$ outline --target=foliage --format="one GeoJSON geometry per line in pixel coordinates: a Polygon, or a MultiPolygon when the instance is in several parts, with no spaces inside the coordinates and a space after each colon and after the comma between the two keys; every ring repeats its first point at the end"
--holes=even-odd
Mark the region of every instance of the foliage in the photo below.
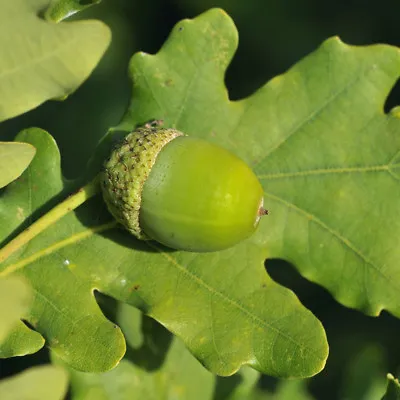
{"type": "Polygon", "coordinates": [[[38,400],[62,400],[66,394],[67,386],[67,375],[63,369],[52,366],[42,366],[29,369],[14,377],[3,380],[0,384],[0,398],[3,400],[19,400],[23,399],[38,400]]]}
{"type": "MultiPolygon", "coordinates": [[[[237,30],[227,13],[214,8],[192,20],[179,21],[158,54],[135,53],[129,65],[133,96],[123,119],[103,136],[85,171],[74,181],[63,178],[59,148],[51,135],[41,128],[28,128],[20,132],[13,143],[0,142],[0,187],[8,185],[0,194],[0,275],[8,290],[17,284],[18,290],[2,291],[1,305],[15,323],[0,346],[2,358],[38,352],[45,340],[55,362],[69,370],[74,398],[127,398],[132,391],[146,398],[258,399],[270,396],[256,385],[261,373],[279,377],[311,377],[324,368],[329,348],[322,324],[289,289],[272,280],[263,265],[266,259],[281,258],[291,262],[302,276],[325,287],[342,304],[376,317],[385,309],[398,318],[400,309],[397,285],[400,223],[393,216],[399,215],[400,144],[398,107],[385,114],[383,105],[400,72],[400,54],[397,48],[385,45],[348,46],[337,38],[328,39],[314,52],[246,98],[230,101],[223,78],[237,46],[237,30]],[[244,242],[226,251],[202,254],[173,251],[153,242],[138,242],[116,226],[98,195],[95,177],[113,143],[132,129],[152,119],[163,119],[165,125],[222,145],[246,160],[261,180],[270,217],[264,219],[257,233],[244,242]],[[102,293],[121,302],[113,306],[114,315],[105,317],[94,294],[102,293]],[[22,307],[26,283],[34,294],[30,309],[22,307]],[[16,307],[5,310],[13,296],[16,307]],[[153,319],[146,317],[123,303],[129,304],[153,319]]],[[[109,44],[109,30],[99,21],[59,22],[98,2],[69,0],[28,2],[20,0],[12,7],[0,2],[0,32],[18,25],[21,35],[0,36],[0,120],[5,120],[26,112],[49,99],[66,98],[88,77],[109,44]]],[[[0,389],[22,386],[17,382],[55,374],[55,396],[63,397],[66,384],[64,368],[48,366],[2,382],[0,389]]],[[[271,398],[311,398],[305,380],[283,382],[271,398]]],[[[349,384],[347,392],[362,393],[361,387],[349,384]]],[[[396,382],[391,379],[386,397],[392,392],[396,382]]],[[[378,385],[363,392],[376,393],[378,385]]],[[[351,368],[362,372],[362,363],[351,368]]]]}
{"type": "Polygon", "coordinates": [[[0,344],[8,336],[14,327],[26,313],[30,305],[32,295],[29,287],[21,278],[11,277],[0,279],[0,318],[1,322],[0,329],[0,344]]]}
{"type": "Polygon", "coordinates": [[[29,164],[34,156],[35,152],[35,148],[27,143],[9,142],[0,142],[0,188],[4,187],[14,180],[19,177],[29,164]]]}
{"type": "Polygon", "coordinates": [[[44,23],[38,15],[49,2],[48,0],[35,0],[31,1],[21,0],[10,2],[2,0],[0,4],[1,8],[0,19],[0,92],[2,100],[0,112],[0,121],[13,117],[36,107],[48,99],[65,97],[86,79],[103,54],[110,40],[109,30],[105,25],[97,21],[86,21],[64,24],[44,23]],[[18,34],[10,34],[10,32],[18,32],[18,34]]]}
{"type": "MultiPolygon", "coordinates": [[[[53,366],[40,367],[32,368],[14,377],[0,381],[0,398],[3,400],[19,400],[28,398],[34,400],[54,400],[64,398],[67,387],[67,376],[65,371],[61,368],[53,366]]],[[[32,302],[32,294],[28,284],[19,278],[12,277],[0,279],[0,344],[8,334],[8,340],[13,337],[13,330],[14,326],[26,313],[32,302]]]]}
{"type": "Polygon", "coordinates": [[[387,376],[388,384],[387,391],[382,400],[396,400],[400,398],[400,385],[398,379],[394,378],[393,374],[388,374],[387,376]]]}

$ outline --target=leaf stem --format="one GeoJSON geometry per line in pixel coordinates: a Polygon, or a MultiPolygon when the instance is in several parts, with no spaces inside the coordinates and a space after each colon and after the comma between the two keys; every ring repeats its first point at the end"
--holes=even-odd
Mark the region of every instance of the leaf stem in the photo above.
{"type": "Polygon", "coordinates": [[[3,262],[15,252],[51,225],[95,195],[100,192],[99,178],[97,177],[74,193],[72,194],[41,217],[2,248],[0,250],[0,264],[3,262]]]}

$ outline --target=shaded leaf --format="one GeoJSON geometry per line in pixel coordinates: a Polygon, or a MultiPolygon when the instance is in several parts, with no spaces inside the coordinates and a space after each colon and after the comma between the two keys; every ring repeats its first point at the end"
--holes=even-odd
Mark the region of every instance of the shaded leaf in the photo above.
{"type": "Polygon", "coordinates": [[[400,398],[400,384],[398,380],[393,375],[389,373],[387,376],[388,383],[386,392],[384,396],[383,395],[382,400],[399,400],[400,398]]]}
{"type": "Polygon", "coordinates": [[[46,100],[64,97],[72,92],[87,78],[102,56],[110,41],[110,31],[104,24],[98,21],[83,21],[57,24],[44,21],[39,15],[44,11],[49,4],[49,0],[15,0],[11,2],[4,0],[0,0],[0,121],[16,116],[38,106],[46,100]]]}
{"type": "Polygon", "coordinates": [[[314,400],[314,397],[309,393],[307,389],[305,380],[281,380],[278,385],[275,392],[273,393],[268,392],[257,389],[250,395],[245,400],[309,400],[314,400]]]}
{"type": "Polygon", "coordinates": [[[13,377],[1,380],[0,383],[0,398],[3,400],[20,400],[24,399],[35,400],[59,400],[63,399],[67,389],[67,375],[64,369],[60,367],[50,366],[40,366],[31,368],[13,377]]]}
{"type": "Polygon", "coordinates": [[[35,148],[29,144],[25,143],[11,142],[0,142],[0,188],[4,187],[14,180],[18,178],[27,167],[35,155],[35,148]]]}
{"type": "Polygon", "coordinates": [[[242,367],[237,373],[229,377],[217,377],[214,393],[212,400],[251,400],[255,394],[258,391],[256,386],[260,377],[260,373],[248,367],[242,367]]]}
{"type": "MultiPolygon", "coordinates": [[[[156,400],[160,399],[193,400],[211,400],[213,396],[215,377],[209,372],[192,356],[179,339],[175,338],[168,349],[159,354],[163,362],[157,368],[152,370],[146,362],[146,352],[142,354],[144,358],[137,360],[138,352],[128,348],[127,355],[116,368],[111,371],[101,374],[94,374],[71,371],[71,387],[73,400],[106,399],[124,400],[137,399],[156,400]]],[[[149,359],[153,358],[158,345],[158,340],[163,340],[162,335],[170,335],[164,328],[160,330],[156,323],[149,321],[153,330],[146,329],[146,339],[152,342],[153,350],[147,347],[147,355],[149,359]]],[[[136,321],[139,311],[125,308],[123,314],[125,319],[130,314],[136,321]]],[[[125,321],[118,319],[119,324],[124,327],[125,321]]],[[[129,325],[131,321],[126,321],[129,325]]]]}
{"type": "MultiPolygon", "coordinates": [[[[169,399],[175,399],[179,400],[184,399],[202,400],[211,399],[212,389],[212,384],[204,381],[204,378],[198,370],[191,368],[186,359],[184,357],[181,363],[181,369],[177,365],[179,360],[171,361],[167,360],[167,364],[160,370],[151,374],[144,370],[137,369],[134,364],[124,360],[113,370],[102,374],[97,374],[85,373],[74,371],[71,374],[72,386],[72,400],[107,400],[111,398],[117,400],[144,399],[148,400],[169,399]],[[193,371],[198,375],[192,375],[193,371]]],[[[171,358],[183,357],[182,351],[185,351],[182,343],[180,346],[180,351],[174,343],[172,350],[171,358]]],[[[197,363],[198,367],[202,368],[200,364],[186,350],[186,355],[192,358],[193,362],[197,363]]],[[[210,374],[203,367],[203,375],[206,373],[210,374]]],[[[211,376],[209,380],[214,381],[211,376]]]]}
{"type": "Polygon", "coordinates": [[[349,400],[375,400],[379,398],[381,394],[385,389],[385,365],[383,351],[381,347],[371,344],[364,347],[347,365],[343,366],[344,379],[343,380],[343,386],[340,397],[341,398],[349,400]]]}
{"type": "Polygon", "coordinates": [[[165,347],[159,345],[172,335],[153,320],[144,316],[137,310],[125,304],[119,304],[117,321],[121,326],[126,337],[127,343],[136,343],[135,346],[128,347],[127,354],[121,362],[114,370],[103,374],[90,374],[71,371],[71,388],[73,400],[86,399],[107,399],[111,398],[116,400],[133,399],[150,399],[225,400],[243,399],[251,391],[259,376],[257,372],[247,367],[242,372],[231,377],[216,377],[207,371],[189,352],[180,340],[174,338],[170,346],[165,347]],[[161,363],[155,368],[152,361],[156,356],[161,363]],[[144,342],[137,342],[137,336],[141,336],[144,342]]]}

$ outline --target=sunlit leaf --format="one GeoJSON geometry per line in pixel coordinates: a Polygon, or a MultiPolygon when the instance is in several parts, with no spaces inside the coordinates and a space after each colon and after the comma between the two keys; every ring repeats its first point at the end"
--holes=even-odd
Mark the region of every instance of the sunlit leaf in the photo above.
{"type": "Polygon", "coordinates": [[[67,374],[63,368],[51,366],[40,366],[31,368],[15,376],[0,381],[0,399],[5,400],[63,400],[66,393],[67,387],[67,374]]]}
{"type": "Polygon", "coordinates": [[[45,22],[41,16],[49,4],[49,0],[0,0],[0,121],[16,116],[36,107],[48,99],[62,98],[74,91],[90,74],[102,56],[110,41],[110,31],[101,21],[84,21],[56,24],[52,22],[45,22]]]}
{"type": "Polygon", "coordinates": [[[52,0],[49,6],[46,10],[45,14],[45,18],[50,21],[59,22],[66,18],[70,17],[78,12],[90,7],[101,2],[101,0],[88,0],[84,1],[80,0],[52,0]]]}
{"type": "Polygon", "coordinates": [[[32,294],[26,282],[16,277],[11,277],[9,278],[4,278],[0,279],[0,346],[4,339],[12,330],[23,315],[27,313],[30,304],[32,300],[32,294]]]}
{"type": "Polygon", "coordinates": [[[0,188],[5,186],[20,176],[30,163],[35,154],[35,148],[31,145],[26,143],[10,142],[0,142],[0,188]]]}

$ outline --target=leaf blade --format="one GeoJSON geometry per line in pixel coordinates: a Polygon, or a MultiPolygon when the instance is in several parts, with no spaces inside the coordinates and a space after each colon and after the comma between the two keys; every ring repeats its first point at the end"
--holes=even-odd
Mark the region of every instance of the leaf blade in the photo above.
{"type": "Polygon", "coordinates": [[[18,0],[11,4],[3,0],[0,5],[0,99],[0,121],[16,116],[36,107],[46,100],[65,97],[75,90],[89,75],[98,62],[110,42],[110,31],[104,24],[98,21],[82,21],[65,24],[44,23],[37,15],[49,4],[48,0],[36,0],[29,2],[18,0]],[[10,35],[10,31],[19,33],[10,35]]]}
{"type": "Polygon", "coordinates": [[[34,400],[62,400],[67,390],[68,377],[65,370],[59,367],[51,366],[40,366],[31,368],[17,375],[10,378],[4,379],[0,382],[0,395],[3,400],[10,400],[28,398],[34,400]]]}
{"type": "Polygon", "coordinates": [[[31,293],[29,290],[29,286],[22,280],[15,277],[0,279],[0,318],[1,322],[0,329],[0,343],[2,343],[5,338],[18,322],[22,315],[26,313],[29,307],[31,300],[31,293]]]}
{"type": "MultiPolygon", "coordinates": [[[[383,111],[383,103],[398,77],[400,68],[400,50],[392,46],[378,45],[360,47],[346,45],[337,38],[328,39],[317,50],[306,57],[284,74],[274,78],[248,98],[230,102],[223,84],[223,73],[237,45],[227,46],[220,38],[219,53],[224,54],[217,60],[204,44],[204,37],[198,46],[186,44],[180,38],[191,23],[177,25],[166,45],[155,55],[137,54],[131,62],[135,106],[116,129],[126,130],[149,119],[165,119],[166,125],[220,144],[240,156],[254,168],[265,190],[265,202],[270,211],[269,217],[262,220],[255,239],[268,248],[268,257],[288,260],[307,278],[325,287],[343,304],[375,316],[384,308],[398,317],[400,309],[397,293],[399,248],[394,238],[388,240],[385,232],[400,232],[399,222],[392,217],[400,213],[397,199],[400,194],[398,174],[399,168],[399,112],[397,107],[386,115],[383,111]],[[189,100],[191,109],[183,119],[176,119],[177,110],[189,100]],[[187,80],[193,92],[188,100],[185,90],[187,80]],[[168,58],[169,52],[182,63],[172,63],[168,58]],[[180,43],[171,51],[172,42],[180,43]]],[[[202,32],[209,39],[214,35],[211,22],[202,32]]]]}
{"type": "Polygon", "coordinates": [[[34,147],[27,143],[9,142],[0,142],[0,188],[2,188],[14,180],[18,178],[27,167],[34,157],[36,151],[34,147]]]}

